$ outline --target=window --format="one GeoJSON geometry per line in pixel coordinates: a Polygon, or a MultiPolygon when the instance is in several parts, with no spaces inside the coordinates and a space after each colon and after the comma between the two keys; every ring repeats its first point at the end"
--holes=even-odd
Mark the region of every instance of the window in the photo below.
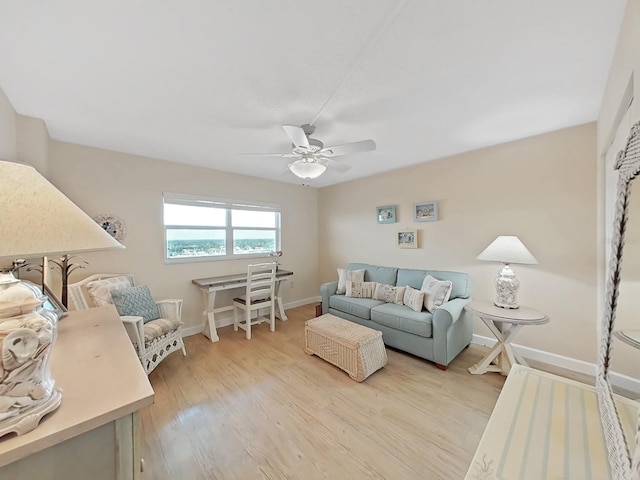
{"type": "Polygon", "coordinates": [[[211,199],[186,195],[164,193],[165,257],[167,261],[182,261],[243,258],[252,256],[263,257],[274,251],[280,250],[280,210],[278,206],[259,204],[221,199],[211,199]]]}

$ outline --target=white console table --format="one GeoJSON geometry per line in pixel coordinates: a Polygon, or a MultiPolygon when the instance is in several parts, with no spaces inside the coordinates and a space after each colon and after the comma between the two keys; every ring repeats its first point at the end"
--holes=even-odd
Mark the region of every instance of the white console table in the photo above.
{"type": "MultiPolygon", "coordinates": [[[[203,312],[204,320],[203,334],[212,342],[219,342],[215,321],[215,314],[232,310],[234,306],[215,307],[217,291],[246,287],[247,283],[247,276],[246,272],[242,274],[238,274],[198,279],[192,280],[192,283],[197,286],[203,294],[204,308],[203,312]]],[[[286,270],[277,270],[276,275],[275,293],[276,305],[276,309],[278,316],[281,320],[287,320],[282,302],[279,292],[281,282],[287,280],[294,273],[286,270]]]]}
{"type": "Polygon", "coordinates": [[[131,480],[141,478],[144,462],[141,456],[138,410],[153,403],[154,392],[142,368],[115,308],[110,306],[71,312],[59,322],[58,336],[52,351],[51,370],[57,386],[63,389],[62,405],[42,420],[37,428],[20,436],[7,436],[0,438],[0,479],[23,480],[131,480]]]}

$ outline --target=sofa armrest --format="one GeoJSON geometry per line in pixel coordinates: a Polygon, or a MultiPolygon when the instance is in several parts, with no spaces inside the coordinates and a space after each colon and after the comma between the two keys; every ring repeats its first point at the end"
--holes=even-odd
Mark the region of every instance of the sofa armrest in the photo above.
{"type": "Polygon", "coordinates": [[[470,303],[471,299],[467,298],[456,298],[445,303],[436,309],[433,315],[433,323],[435,328],[438,323],[442,328],[443,326],[444,331],[460,318],[464,310],[464,306],[470,303]]]}
{"type": "Polygon", "coordinates": [[[334,280],[333,282],[329,282],[322,285],[320,289],[321,293],[322,301],[322,313],[325,314],[328,312],[329,306],[329,297],[335,294],[337,290],[338,282],[334,280]]]}
{"type": "Polygon", "coordinates": [[[158,306],[162,318],[169,318],[176,319],[181,322],[181,314],[183,299],[164,299],[162,300],[157,300],[155,301],[158,306]]]}
{"type": "Polygon", "coordinates": [[[471,332],[471,323],[462,321],[463,318],[470,317],[470,314],[463,309],[471,300],[470,298],[457,298],[447,302],[435,310],[432,321],[432,334],[434,342],[434,360],[437,364],[446,366],[453,357],[460,349],[453,348],[450,344],[463,346],[469,343],[471,332]],[[452,348],[455,353],[451,353],[452,348]]]}

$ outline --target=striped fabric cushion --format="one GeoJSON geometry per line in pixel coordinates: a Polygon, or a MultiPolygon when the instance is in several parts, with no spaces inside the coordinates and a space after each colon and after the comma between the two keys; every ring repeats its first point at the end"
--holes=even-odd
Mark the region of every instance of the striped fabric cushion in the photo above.
{"type": "Polygon", "coordinates": [[[145,345],[148,345],[155,340],[155,339],[173,331],[179,327],[183,323],[176,319],[159,318],[145,323],[143,327],[145,345]]]}
{"type": "Polygon", "coordinates": [[[417,312],[419,312],[422,310],[424,302],[424,292],[415,289],[407,285],[404,295],[403,300],[404,305],[408,307],[417,312]]]}

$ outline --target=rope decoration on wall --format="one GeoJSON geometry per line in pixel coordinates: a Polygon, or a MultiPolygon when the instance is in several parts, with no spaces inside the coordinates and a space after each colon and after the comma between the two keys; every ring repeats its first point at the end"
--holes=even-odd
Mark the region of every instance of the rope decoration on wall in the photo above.
{"type": "Polygon", "coordinates": [[[619,293],[623,252],[625,240],[624,236],[627,223],[632,180],[636,178],[640,172],[640,121],[631,128],[625,149],[618,153],[615,166],[619,173],[618,179],[612,242],[612,255],[607,282],[605,302],[605,311],[600,326],[599,351],[595,385],[598,399],[601,420],[605,437],[612,477],[616,480],[640,479],[640,449],[638,445],[640,441],[640,417],[637,423],[635,442],[633,446],[633,455],[625,439],[619,416],[613,398],[613,392],[608,378],[612,352],[612,338],[614,329],[617,301],[619,293]]]}

